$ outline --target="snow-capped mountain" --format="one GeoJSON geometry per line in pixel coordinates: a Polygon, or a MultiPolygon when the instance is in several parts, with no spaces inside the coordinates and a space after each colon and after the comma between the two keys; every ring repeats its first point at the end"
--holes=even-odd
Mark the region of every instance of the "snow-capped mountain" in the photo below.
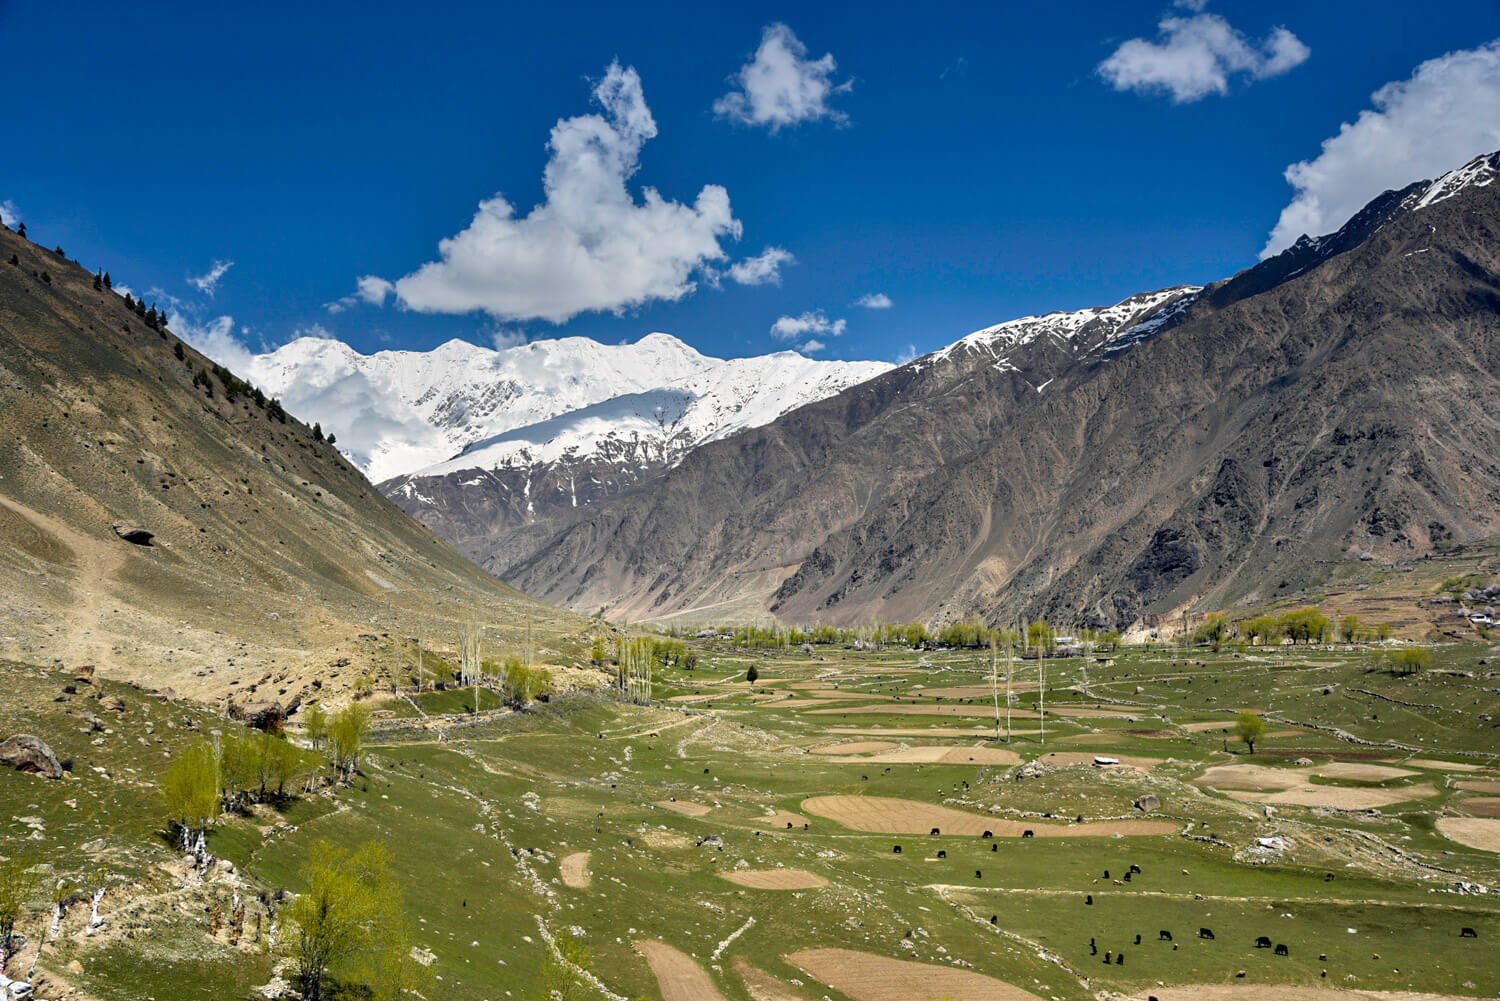
{"type": "MultiPolygon", "coordinates": [[[[364,356],[337,339],[304,337],[253,359],[248,376],[267,392],[280,397],[292,411],[336,434],[340,448],[376,483],[440,463],[477,444],[613,399],[673,388],[681,402],[663,419],[677,422],[700,395],[712,397],[691,408],[693,436],[700,439],[757,421],[763,423],[790,409],[884,370],[884,364],[812,361],[790,353],[727,361],[705,356],[673,336],[653,332],[632,344],[608,345],[583,337],[544,340],[496,351],[455,339],[431,351],[384,351],[364,356]],[[716,371],[723,387],[714,389],[716,371]]],[[[630,421],[638,423],[629,404],[614,408],[630,421]]],[[[605,431],[593,423],[594,437],[605,431]]]]}

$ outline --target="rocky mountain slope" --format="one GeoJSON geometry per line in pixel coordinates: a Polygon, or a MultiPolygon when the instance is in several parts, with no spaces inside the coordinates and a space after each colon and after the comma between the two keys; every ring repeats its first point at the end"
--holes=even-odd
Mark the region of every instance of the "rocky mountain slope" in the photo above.
{"type": "Polygon", "coordinates": [[[383,498],[337,450],[292,416],[137,312],[75,263],[3,229],[0,233],[0,474],[0,655],[31,662],[95,663],[103,671],[175,687],[182,694],[223,695],[265,681],[283,694],[315,680],[343,687],[370,666],[386,636],[413,635],[450,640],[466,620],[492,624],[497,642],[533,621],[543,644],[577,647],[585,622],[534,602],[486,574],[383,498]]]}
{"type": "Polygon", "coordinates": [[[1122,625],[1184,607],[1220,607],[1320,580],[1333,562],[1367,555],[1381,561],[1497,535],[1500,512],[1500,191],[1497,154],[1375,200],[1338,233],[1311,239],[1222,283],[1135,296],[1113,307],[1005,323],[753,430],[703,446],[642,488],[513,534],[484,565],[538,596],[619,617],[700,620],[774,614],[786,620],[842,622],[978,614],[996,621],[1024,615],[1122,625]]]}

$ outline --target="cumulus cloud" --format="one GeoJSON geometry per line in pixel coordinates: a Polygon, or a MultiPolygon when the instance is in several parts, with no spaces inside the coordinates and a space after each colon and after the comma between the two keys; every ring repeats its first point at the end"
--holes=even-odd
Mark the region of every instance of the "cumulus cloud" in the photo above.
{"type": "Polygon", "coordinates": [[[764,28],[760,44],[753,57],[731,79],[735,88],[714,103],[715,114],[743,124],[768,127],[773,133],[783,127],[826,118],[841,124],[847,122],[847,115],[829,105],[829,98],[852,89],[852,81],[833,82],[836,63],[831,53],[811,61],[806,47],[785,24],[773,23],[764,28]]]}
{"type": "Polygon", "coordinates": [[[882,292],[864,295],[855,301],[855,305],[869,309],[883,310],[892,308],[893,302],[887,294],[882,292]]]}
{"type": "Polygon", "coordinates": [[[21,220],[20,211],[13,201],[8,199],[0,202],[0,222],[9,227],[15,227],[21,220]]]}
{"type": "Polygon", "coordinates": [[[1281,213],[1261,257],[1279,252],[1303,234],[1320,235],[1336,230],[1377,194],[1421,179],[1435,177],[1480,154],[1500,149],[1500,43],[1499,39],[1476,49],[1453,52],[1420,64],[1409,79],[1388,83],[1372,94],[1373,108],[1363,111],[1353,123],[1342,123],[1338,134],[1324,141],[1318,157],[1290,165],[1284,174],[1297,193],[1281,213]]]}
{"type": "Polygon", "coordinates": [[[404,307],[423,312],[462,313],[481,310],[507,322],[542,319],[559,324],[589,310],[615,312],[657,300],[677,301],[696,290],[695,273],[726,256],[719,240],[739,237],[742,225],[733,217],[726,189],[706,184],[691,205],[665,199],[654,188],[644,188],[638,202],[626,183],[638,170],[641,148],[658,133],[635,70],[612,63],[592,94],[603,111],[557,121],[549,141],[550,158],[544,172],[544,201],[522,217],[501,194],[481,203],[468,228],[440,243],[441,258],[396,281],[393,289],[404,307]]]}
{"type": "Polygon", "coordinates": [[[780,270],[782,266],[795,263],[795,256],[783,248],[769,245],[760,255],[743,259],[731,265],[728,271],[730,278],[743,285],[779,284],[781,279],[780,270]]]}
{"type": "Polygon", "coordinates": [[[228,260],[216,260],[207,273],[197,276],[189,276],[187,282],[212,298],[220,281],[235,262],[228,260]]]}
{"type": "Polygon", "coordinates": [[[783,341],[799,341],[798,350],[805,353],[823,350],[827,343],[819,338],[841,336],[847,328],[847,322],[844,318],[830,319],[823,310],[813,310],[795,316],[783,315],[772,324],[770,332],[775,339],[783,341]]]}
{"type": "Polygon", "coordinates": [[[1118,90],[1133,90],[1144,93],[1165,93],[1178,103],[1192,102],[1213,94],[1228,94],[1230,79],[1240,74],[1259,80],[1283,74],[1308,59],[1311,50],[1290,31],[1278,26],[1258,45],[1252,44],[1243,34],[1218,15],[1201,12],[1204,2],[1189,0],[1178,5],[1196,12],[1190,16],[1166,16],[1159,24],[1159,40],[1136,38],[1125,41],[1097,68],[1101,76],[1118,90]]]}

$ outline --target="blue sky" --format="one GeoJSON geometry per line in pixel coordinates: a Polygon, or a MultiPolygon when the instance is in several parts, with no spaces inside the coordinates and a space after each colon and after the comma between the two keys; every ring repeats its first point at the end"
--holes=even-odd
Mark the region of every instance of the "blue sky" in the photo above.
{"type": "Polygon", "coordinates": [[[894,359],[1016,315],[1106,303],[1143,289],[1217,279],[1253,263],[1298,192],[1282,174],[1304,160],[1303,193],[1281,230],[1333,222],[1385,186],[1438,172],[1500,141],[1500,9],[1495,0],[1452,0],[1437,17],[1413,17],[1411,3],[1163,3],[743,5],[709,13],[701,5],[263,4],[250,17],[230,5],[155,3],[147,14],[129,5],[0,0],[8,84],[0,198],[38,240],[175,301],[190,335],[271,346],[322,329],[362,350],[581,334],[612,342],[663,329],[714,355],[747,355],[792,346],[823,357],[894,359]],[[505,199],[447,262],[406,283],[497,194],[505,199]],[[787,252],[774,280],[742,285],[767,247],[787,252]],[[216,283],[191,284],[219,261],[233,261],[216,283]],[[1326,152],[1321,145],[1364,112],[1368,118],[1326,152]],[[856,305],[875,293],[890,298],[889,309],[856,305]]]}

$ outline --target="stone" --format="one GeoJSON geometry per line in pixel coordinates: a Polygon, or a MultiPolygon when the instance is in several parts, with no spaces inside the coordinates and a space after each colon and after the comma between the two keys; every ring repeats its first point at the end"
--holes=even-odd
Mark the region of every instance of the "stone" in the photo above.
{"type": "Polygon", "coordinates": [[[118,537],[127,542],[144,547],[151,547],[154,533],[138,525],[130,523],[114,524],[113,529],[118,537]]]}
{"type": "Polygon", "coordinates": [[[54,780],[63,778],[64,770],[48,745],[36,736],[17,733],[0,744],[0,763],[25,773],[39,774],[54,780]]]}
{"type": "Polygon", "coordinates": [[[1017,781],[1042,777],[1051,773],[1054,769],[1039,759],[1034,759],[1020,767],[1013,776],[1017,781]]]}
{"type": "Polygon", "coordinates": [[[1134,808],[1148,813],[1159,809],[1161,805],[1159,797],[1154,794],[1147,794],[1137,799],[1134,803],[1134,808]]]}
{"type": "Polygon", "coordinates": [[[229,714],[231,718],[241,722],[248,726],[267,732],[275,732],[281,729],[285,719],[285,712],[279,704],[273,701],[260,702],[230,703],[229,714]]]}

